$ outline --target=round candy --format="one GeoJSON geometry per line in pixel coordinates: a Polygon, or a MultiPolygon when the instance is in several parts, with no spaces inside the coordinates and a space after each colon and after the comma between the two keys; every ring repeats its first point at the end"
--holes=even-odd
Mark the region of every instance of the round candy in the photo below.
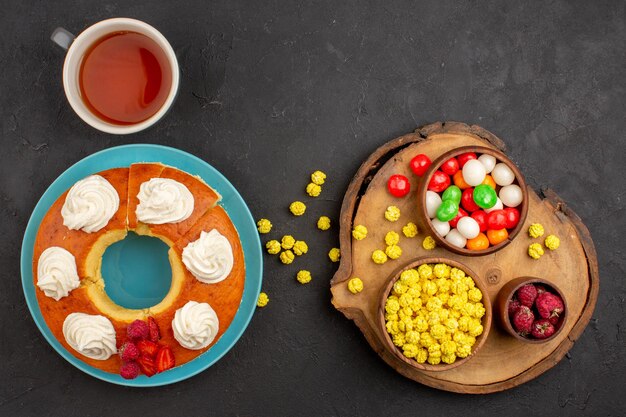
{"type": "Polygon", "coordinates": [[[479,235],[473,239],[467,240],[467,249],[479,251],[477,250],[484,250],[488,248],[489,246],[489,241],[487,237],[484,233],[479,233],[479,235]]]}
{"type": "Polygon", "coordinates": [[[479,210],[472,213],[471,217],[475,219],[479,225],[480,229],[480,232],[485,232],[487,229],[487,221],[488,215],[485,211],[481,210],[479,210]]]}
{"type": "Polygon", "coordinates": [[[509,166],[502,162],[497,164],[496,164],[491,173],[491,175],[496,183],[501,186],[506,186],[512,184],[515,179],[515,175],[509,166]]]}
{"type": "Polygon", "coordinates": [[[496,164],[496,158],[491,155],[486,154],[482,154],[478,159],[483,165],[485,167],[486,173],[491,173],[496,164]]]}
{"type": "Polygon", "coordinates": [[[469,188],[462,191],[461,204],[463,208],[469,212],[473,212],[480,209],[480,207],[474,202],[473,195],[473,188],[469,188]]]}
{"type": "Polygon", "coordinates": [[[468,213],[464,210],[461,208],[459,208],[457,215],[455,218],[449,221],[450,226],[454,228],[457,227],[457,224],[459,220],[463,217],[468,216],[468,213]]]}
{"type": "Polygon", "coordinates": [[[389,193],[396,197],[404,197],[409,193],[410,189],[410,184],[408,178],[403,175],[397,174],[390,176],[388,181],[387,186],[389,193]]]}
{"type": "Polygon", "coordinates": [[[478,236],[480,232],[480,227],[477,221],[471,217],[466,216],[461,218],[458,222],[456,230],[464,237],[467,239],[472,239],[478,236]]]}
{"type": "Polygon", "coordinates": [[[464,248],[466,244],[467,240],[467,239],[460,234],[457,229],[453,229],[446,235],[445,239],[446,241],[455,246],[460,248],[464,248]]]}
{"type": "Polygon", "coordinates": [[[472,187],[463,180],[463,174],[461,170],[458,170],[453,176],[454,185],[458,186],[461,190],[467,189],[472,187]]]}
{"type": "Polygon", "coordinates": [[[510,207],[516,207],[522,203],[523,199],[523,195],[522,190],[519,186],[515,184],[511,184],[501,188],[499,193],[499,197],[503,204],[504,205],[510,207]]]}
{"type": "Polygon", "coordinates": [[[516,227],[519,222],[520,218],[520,214],[518,210],[514,208],[509,207],[504,209],[506,215],[506,219],[507,221],[505,225],[506,229],[512,229],[516,227]]]}
{"type": "Polygon", "coordinates": [[[506,229],[507,219],[506,214],[504,210],[494,210],[488,214],[487,223],[488,229],[495,230],[506,229]]]}
{"type": "Polygon", "coordinates": [[[496,245],[504,241],[508,238],[508,233],[507,229],[503,228],[505,229],[495,230],[488,230],[487,232],[487,236],[491,245],[496,245]]]}
{"type": "Polygon", "coordinates": [[[444,200],[439,207],[436,214],[438,219],[443,222],[447,222],[455,218],[458,212],[459,208],[457,203],[451,200],[444,200]]]}
{"type": "Polygon", "coordinates": [[[445,173],[448,175],[452,176],[457,172],[459,171],[459,164],[456,158],[452,157],[444,162],[441,166],[440,169],[445,173]]]}
{"type": "Polygon", "coordinates": [[[461,200],[462,193],[460,189],[460,188],[455,185],[451,185],[443,192],[442,196],[442,200],[450,200],[454,201],[458,204],[460,204],[461,200]]]}
{"type": "Polygon", "coordinates": [[[457,156],[457,159],[459,163],[460,168],[463,168],[466,163],[470,160],[476,160],[477,158],[476,154],[472,152],[468,152],[457,156]]]}
{"type": "Polygon", "coordinates": [[[486,175],[485,178],[482,183],[490,186],[495,189],[496,189],[496,184],[491,175],[486,175]]]}
{"type": "Polygon", "coordinates": [[[433,191],[428,190],[426,193],[426,202],[425,200],[427,214],[431,219],[436,217],[437,210],[442,202],[441,196],[433,191]]]}
{"type": "Polygon", "coordinates": [[[480,184],[475,187],[473,193],[473,199],[476,204],[480,207],[484,209],[488,209],[493,207],[498,200],[495,190],[489,186],[485,184],[480,184]]]}
{"type": "Polygon", "coordinates": [[[486,174],[484,167],[478,160],[468,160],[462,170],[463,174],[463,178],[466,183],[471,186],[475,186],[481,184],[485,178],[486,174]]]}
{"type": "Polygon", "coordinates": [[[437,192],[442,192],[451,184],[450,177],[441,171],[437,169],[434,173],[428,185],[428,189],[437,192]]]}
{"type": "Polygon", "coordinates": [[[495,210],[500,210],[504,208],[502,202],[498,197],[496,200],[496,204],[492,207],[488,209],[485,209],[485,213],[489,213],[495,210]]]}
{"type": "Polygon", "coordinates": [[[451,228],[450,224],[448,222],[444,222],[440,221],[436,218],[431,220],[432,225],[435,230],[440,236],[445,237],[449,232],[451,228]]]}
{"type": "Polygon", "coordinates": [[[431,161],[427,155],[423,154],[419,154],[411,159],[410,163],[410,167],[412,171],[413,171],[415,175],[422,176],[427,171],[431,164],[431,161]]]}

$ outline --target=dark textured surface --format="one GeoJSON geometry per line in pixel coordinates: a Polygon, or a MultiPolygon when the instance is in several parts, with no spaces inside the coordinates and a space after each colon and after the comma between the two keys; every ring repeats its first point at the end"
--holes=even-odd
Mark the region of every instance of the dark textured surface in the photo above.
{"type": "Polygon", "coordinates": [[[473,2],[467,1],[285,1],[161,2],[0,1],[0,127],[2,146],[0,177],[2,252],[0,256],[3,284],[0,293],[0,415],[152,415],[286,415],[511,415],[616,416],[625,414],[626,348],[624,303],[626,296],[624,155],[626,151],[624,109],[625,16],[624,1],[473,2]],[[403,378],[377,358],[355,326],[330,306],[328,284],[335,268],[326,259],[326,251],[337,242],[336,232],[320,233],[313,226],[320,213],[337,220],[342,195],[359,164],[380,144],[419,125],[439,120],[457,120],[481,125],[502,137],[532,186],[552,186],[585,221],[596,243],[602,287],[593,320],[566,359],[542,376],[514,390],[486,396],[462,396],[433,390],[403,378]],[[172,145],[202,157],[226,175],[241,192],[255,216],[272,218],[277,236],[290,231],[310,242],[310,254],[287,268],[267,256],[264,287],[272,299],[268,307],[257,312],[242,339],[227,356],[206,372],[174,386],[145,390],[119,388],[91,378],[69,365],[45,342],[30,317],[21,290],[18,262],[22,234],[34,205],[47,186],[68,166],[92,152],[118,144],[148,142],[172,145]],[[58,25],[77,32],[100,19],[118,16],[136,17],[154,25],[169,39],[177,53],[182,71],[181,93],[171,112],[152,130],[123,138],[96,132],[78,119],[65,100],[61,83],[63,53],[47,39],[58,25]],[[287,203],[302,196],[309,171],[323,168],[330,176],[321,198],[311,202],[306,216],[297,219],[286,214],[287,203]],[[304,266],[314,273],[314,281],[306,287],[294,282],[295,271],[304,266]]]}

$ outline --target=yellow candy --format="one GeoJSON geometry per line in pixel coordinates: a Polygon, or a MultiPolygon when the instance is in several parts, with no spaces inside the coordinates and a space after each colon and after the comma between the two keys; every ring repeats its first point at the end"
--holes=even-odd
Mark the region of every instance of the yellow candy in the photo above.
{"type": "Polygon", "coordinates": [[[481,291],[477,288],[470,288],[468,292],[468,299],[473,302],[478,302],[482,300],[482,295],[481,291]]]}
{"type": "Polygon", "coordinates": [[[548,235],[550,236],[547,236],[544,242],[544,245],[550,250],[557,250],[560,245],[560,240],[557,236],[553,235],[548,235]]]}
{"type": "Polygon", "coordinates": [[[418,347],[417,346],[413,344],[408,343],[403,346],[403,354],[408,358],[413,358],[417,355],[418,351],[418,347]]]}
{"type": "Polygon", "coordinates": [[[353,277],[355,278],[351,278],[348,282],[348,289],[351,293],[355,294],[359,293],[363,290],[364,286],[364,285],[361,279],[357,277],[353,277]]]}
{"type": "Polygon", "coordinates": [[[397,333],[392,336],[392,341],[394,345],[398,347],[402,347],[406,342],[405,341],[405,335],[402,333],[397,333]]]}
{"type": "Polygon", "coordinates": [[[528,233],[531,238],[537,238],[543,236],[544,232],[544,228],[541,224],[537,223],[533,223],[535,224],[531,224],[528,230],[528,233]]]}
{"type": "Polygon", "coordinates": [[[308,246],[305,241],[296,241],[293,245],[293,252],[297,255],[299,256],[307,253],[308,251],[308,246]]]}
{"type": "Polygon", "coordinates": [[[333,248],[329,251],[328,256],[332,262],[338,262],[341,256],[341,253],[339,248],[333,248]]]}
{"type": "Polygon", "coordinates": [[[292,251],[290,250],[285,250],[287,251],[283,251],[280,255],[280,259],[283,264],[291,264],[293,261],[295,257],[292,251]]]}
{"type": "Polygon", "coordinates": [[[459,325],[458,321],[454,318],[447,318],[444,322],[446,329],[449,333],[453,333],[458,329],[459,325]]]}
{"type": "Polygon", "coordinates": [[[539,243],[534,243],[529,246],[528,251],[528,255],[532,258],[536,260],[540,258],[544,253],[544,251],[542,247],[539,243]]]}
{"type": "Polygon", "coordinates": [[[397,221],[400,217],[401,213],[400,214],[400,209],[396,206],[388,206],[384,214],[385,217],[388,221],[393,222],[397,221]]]}
{"type": "Polygon", "coordinates": [[[320,186],[314,183],[309,183],[306,188],[306,192],[309,196],[314,197],[318,197],[320,194],[322,190],[320,186]]]}
{"type": "Polygon", "coordinates": [[[387,246],[390,246],[395,245],[399,243],[399,234],[393,231],[389,231],[386,235],[384,239],[387,246]]]}
{"type": "Polygon", "coordinates": [[[259,295],[257,302],[257,306],[263,308],[261,307],[265,307],[268,304],[269,300],[269,299],[268,295],[264,292],[261,292],[259,295]]]}
{"type": "Polygon", "coordinates": [[[388,321],[386,324],[386,329],[389,334],[393,335],[398,333],[399,332],[398,323],[397,321],[388,321]]]}
{"type": "Polygon", "coordinates": [[[414,319],[414,329],[419,332],[424,332],[428,330],[428,323],[424,317],[420,316],[419,316],[414,319]]]}
{"type": "Polygon", "coordinates": [[[460,269],[456,268],[452,268],[450,272],[450,275],[451,279],[456,280],[462,280],[466,276],[464,271],[460,269]]]}
{"type": "Polygon", "coordinates": [[[419,348],[416,357],[415,355],[415,359],[418,363],[422,364],[425,363],[428,357],[428,352],[427,350],[423,348],[419,348]]]}
{"type": "Polygon", "coordinates": [[[453,354],[447,355],[442,355],[441,360],[441,362],[443,362],[447,364],[451,364],[455,362],[456,360],[456,356],[453,352],[453,354]]]}
{"type": "Polygon", "coordinates": [[[435,324],[435,325],[431,327],[430,332],[431,336],[436,339],[440,339],[445,336],[446,332],[446,328],[443,325],[439,324],[435,324]]]}
{"type": "Polygon", "coordinates": [[[397,245],[390,245],[392,246],[387,246],[385,250],[386,255],[391,259],[397,259],[401,256],[402,252],[402,249],[397,245]]]}
{"type": "Polygon", "coordinates": [[[289,209],[294,216],[300,216],[304,214],[306,210],[306,206],[303,202],[299,201],[295,201],[290,204],[289,209]]]}
{"type": "Polygon", "coordinates": [[[431,297],[426,304],[426,309],[429,311],[436,311],[441,309],[442,307],[442,302],[439,298],[435,297],[431,297]]]}
{"type": "Polygon", "coordinates": [[[399,296],[403,294],[408,291],[408,286],[406,285],[400,281],[396,281],[393,286],[393,294],[399,296]]]}
{"type": "Polygon", "coordinates": [[[281,248],[281,244],[276,240],[271,240],[266,243],[267,252],[272,255],[277,254],[280,252],[281,248]]]}
{"type": "Polygon", "coordinates": [[[398,300],[397,299],[393,299],[389,297],[386,302],[385,309],[387,313],[397,313],[400,309],[401,307],[398,300]]]}
{"type": "Polygon", "coordinates": [[[437,287],[435,283],[431,281],[426,281],[424,284],[422,289],[424,293],[430,296],[431,296],[435,295],[437,291],[437,287]]]}
{"type": "Polygon", "coordinates": [[[423,264],[419,266],[417,270],[419,274],[421,279],[427,279],[425,280],[431,279],[433,275],[433,271],[432,267],[428,264],[423,264]]]}
{"type": "Polygon", "coordinates": [[[327,176],[324,172],[317,170],[311,174],[311,180],[314,184],[319,185],[323,185],[327,176]]]}
{"type": "Polygon", "coordinates": [[[296,277],[297,281],[302,284],[306,284],[310,282],[312,278],[310,271],[306,270],[301,270],[297,273],[296,277]]]}
{"type": "Polygon", "coordinates": [[[401,307],[408,307],[413,302],[413,298],[409,295],[405,293],[398,297],[398,301],[401,307]]]}
{"type": "Polygon", "coordinates": [[[420,336],[419,332],[415,331],[416,330],[412,330],[407,332],[406,331],[405,338],[406,342],[409,343],[417,345],[419,342],[420,336]]]}
{"type": "Polygon", "coordinates": [[[409,221],[402,229],[403,234],[408,238],[412,238],[416,236],[418,234],[418,230],[416,225],[414,223],[410,222],[409,221]]]}
{"type": "Polygon", "coordinates": [[[374,263],[379,264],[384,264],[387,260],[388,259],[386,253],[381,250],[375,250],[372,254],[372,259],[374,263]]]}
{"type": "Polygon", "coordinates": [[[260,234],[265,234],[270,232],[272,228],[272,224],[268,219],[262,218],[257,223],[257,228],[260,234]]]}
{"type": "Polygon", "coordinates": [[[410,269],[402,272],[400,276],[400,282],[404,283],[404,284],[412,286],[418,283],[419,277],[419,276],[418,272],[414,269],[410,269]]]}
{"type": "Polygon", "coordinates": [[[443,355],[452,355],[456,353],[457,348],[457,344],[453,341],[446,341],[441,344],[441,351],[443,355]]]}
{"type": "Polygon", "coordinates": [[[281,244],[282,248],[287,250],[288,249],[292,249],[295,243],[295,239],[290,235],[286,235],[282,237],[281,244]]]}
{"type": "Polygon", "coordinates": [[[422,244],[423,248],[427,250],[431,250],[435,249],[436,245],[436,243],[433,237],[431,236],[427,236],[424,240],[422,244]]]}
{"type": "Polygon", "coordinates": [[[433,268],[433,272],[437,278],[450,278],[450,274],[451,268],[447,265],[443,264],[439,263],[441,264],[436,264],[433,268]]]}
{"type": "Polygon", "coordinates": [[[331,225],[331,222],[329,217],[325,216],[321,216],[318,220],[317,225],[318,229],[319,229],[324,231],[329,229],[331,225]]]}
{"type": "Polygon", "coordinates": [[[471,346],[467,344],[463,344],[465,345],[458,345],[457,347],[456,356],[460,358],[465,358],[471,354],[471,346]]]}
{"type": "Polygon", "coordinates": [[[467,332],[469,330],[469,326],[472,319],[468,316],[461,316],[458,321],[458,329],[463,332],[467,332]]]}
{"type": "Polygon", "coordinates": [[[368,231],[366,227],[362,225],[356,225],[352,231],[352,235],[354,239],[359,240],[360,240],[364,239],[367,235],[368,231]]]}

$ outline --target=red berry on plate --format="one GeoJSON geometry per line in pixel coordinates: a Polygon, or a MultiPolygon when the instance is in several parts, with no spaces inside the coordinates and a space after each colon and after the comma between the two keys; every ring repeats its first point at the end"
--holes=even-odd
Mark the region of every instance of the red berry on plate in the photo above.
{"type": "Polygon", "coordinates": [[[471,188],[467,188],[463,191],[461,199],[461,206],[466,210],[469,212],[474,212],[478,210],[480,210],[480,208],[475,202],[473,198],[473,193],[474,189],[473,187],[471,188]]]}
{"type": "Polygon", "coordinates": [[[159,373],[172,368],[175,366],[175,360],[174,355],[172,349],[168,346],[162,346],[159,351],[157,355],[156,360],[157,372],[159,373]]]}
{"type": "Polygon", "coordinates": [[[532,325],[535,319],[534,314],[531,309],[526,306],[522,305],[518,309],[513,315],[512,324],[515,329],[520,335],[525,336],[530,333],[532,329],[532,325]]]}
{"type": "Polygon", "coordinates": [[[556,329],[552,323],[547,319],[543,318],[536,321],[532,324],[531,334],[534,338],[539,339],[546,339],[550,337],[554,334],[556,329]]]}
{"type": "Polygon", "coordinates": [[[428,156],[424,154],[419,154],[411,159],[410,163],[410,167],[412,171],[413,171],[415,175],[420,176],[424,175],[432,163],[428,156]]]}
{"type": "Polygon", "coordinates": [[[500,230],[505,228],[506,220],[506,213],[502,210],[495,210],[488,213],[487,221],[487,225],[488,229],[496,230],[500,230]]]}
{"type": "Polygon", "coordinates": [[[457,158],[460,168],[464,168],[463,167],[468,161],[473,159],[477,159],[477,155],[475,153],[471,152],[467,152],[457,156],[457,158]]]}
{"type": "Polygon", "coordinates": [[[488,215],[485,211],[481,210],[477,210],[479,211],[474,211],[471,215],[471,217],[475,219],[479,225],[480,229],[480,232],[485,232],[487,229],[487,221],[488,215]]]}
{"type": "Polygon", "coordinates": [[[137,340],[147,339],[149,336],[149,329],[147,323],[141,320],[134,320],[127,328],[127,332],[128,338],[134,341],[137,340]]]}
{"type": "Polygon", "coordinates": [[[391,194],[395,197],[404,197],[409,193],[410,189],[410,184],[408,178],[403,175],[396,174],[389,177],[387,184],[387,188],[390,194],[391,194]]]}
{"type": "Polygon", "coordinates": [[[537,292],[536,287],[532,284],[526,284],[518,289],[516,295],[521,304],[530,308],[532,308],[533,304],[534,304],[537,297],[537,292]]]}
{"type": "Polygon", "coordinates": [[[151,358],[155,357],[159,349],[159,345],[156,343],[149,340],[141,340],[137,342],[137,347],[139,351],[141,356],[146,356],[151,358]]]}
{"type": "Polygon", "coordinates": [[[148,317],[149,336],[149,340],[153,342],[158,342],[161,336],[160,335],[160,331],[158,325],[153,317],[148,317]]]}
{"type": "Polygon", "coordinates": [[[137,363],[142,373],[148,377],[154,376],[157,370],[155,362],[153,358],[146,356],[141,356],[137,359],[137,363]]]}
{"type": "Polygon", "coordinates": [[[458,171],[459,171],[459,163],[456,158],[452,157],[444,162],[443,163],[440,167],[441,170],[446,174],[452,176],[458,171]]]}
{"type": "Polygon", "coordinates": [[[456,228],[459,220],[463,217],[468,216],[468,213],[464,210],[461,208],[459,208],[456,217],[449,221],[449,223],[452,228],[456,228]]]}
{"type": "Polygon", "coordinates": [[[438,193],[444,191],[451,183],[450,177],[441,171],[437,169],[434,173],[428,185],[428,190],[430,190],[438,193]]]}
{"type": "Polygon", "coordinates": [[[119,354],[122,361],[127,362],[132,361],[138,358],[140,354],[140,352],[135,344],[131,342],[126,342],[119,348],[119,354]]]}
{"type": "Polygon", "coordinates": [[[516,227],[519,222],[520,218],[520,214],[518,209],[509,207],[504,209],[506,220],[505,227],[508,229],[512,229],[516,227]]]}
{"type": "Polygon", "coordinates": [[[543,318],[558,317],[563,313],[564,309],[564,304],[560,297],[554,294],[547,292],[538,295],[535,301],[535,305],[539,314],[543,318]]]}
{"type": "Polygon", "coordinates": [[[137,377],[139,375],[140,371],[140,367],[136,362],[132,361],[128,362],[123,363],[120,369],[120,375],[125,379],[133,379],[137,377]]]}

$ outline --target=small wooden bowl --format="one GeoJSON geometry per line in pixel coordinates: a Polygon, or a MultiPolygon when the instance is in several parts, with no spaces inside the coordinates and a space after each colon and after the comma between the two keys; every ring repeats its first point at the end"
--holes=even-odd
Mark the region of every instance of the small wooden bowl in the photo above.
{"type": "Polygon", "coordinates": [[[397,358],[411,366],[418,369],[428,371],[443,371],[451,369],[461,365],[471,359],[483,345],[487,339],[488,334],[491,327],[492,317],[492,308],[486,288],[482,281],[470,268],[465,265],[447,258],[435,257],[430,258],[423,258],[417,259],[402,267],[397,270],[391,275],[388,283],[383,288],[379,297],[378,318],[379,329],[383,335],[383,342],[388,350],[394,354],[397,358]],[[390,336],[386,329],[385,312],[385,305],[387,298],[391,292],[393,285],[399,278],[402,272],[406,270],[418,267],[423,264],[435,264],[442,263],[462,270],[473,279],[477,288],[479,288],[483,295],[482,303],[485,309],[485,315],[480,319],[483,326],[483,333],[477,337],[471,354],[465,358],[458,358],[453,364],[446,364],[442,362],[436,365],[432,365],[427,363],[421,364],[414,360],[403,355],[402,351],[394,345],[390,336]]]}
{"type": "Polygon", "coordinates": [[[493,253],[501,249],[510,243],[519,233],[522,229],[527,216],[528,208],[528,192],[524,178],[521,172],[513,162],[504,154],[491,148],[476,146],[467,146],[451,150],[443,154],[432,163],[428,170],[420,181],[418,189],[418,196],[421,207],[421,212],[426,224],[437,244],[455,253],[467,256],[481,256],[493,253]],[[428,190],[428,185],[433,175],[446,160],[467,152],[473,152],[477,154],[487,154],[495,157],[498,162],[506,163],[515,175],[515,180],[512,184],[516,184],[521,188],[523,196],[523,201],[517,208],[520,213],[520,218],[518,224],[509,234],[508,238],[502,242],[480,251],[470,250],[466,248],[460,248],[451,244],[443,237],[439,235],[432,225],[430,217],[428,215],[426,207],[426,193],[428,190]]]}
{"type": "Polygon", "coordinates": [[[499,324],[508,334],[523,342],[536,344],[546,342],[554,339],[563,330],[568,314],[568,308],[566,300],[562,292],[552,283],[546,280],[539,278],[526,276],[516,278],[510,281],[502,287],[497,296],[496,303],[496,312],[499,324]],[[557,324],[559,326],[551,337],[544,339],[535,339],[523,337],[515,331],[510,320],[508,312],[509,303],[518,289],[529,283],[537,284],[541,284],[553,291],[563,299],[564,309],[564,313],[557,324]]]}

